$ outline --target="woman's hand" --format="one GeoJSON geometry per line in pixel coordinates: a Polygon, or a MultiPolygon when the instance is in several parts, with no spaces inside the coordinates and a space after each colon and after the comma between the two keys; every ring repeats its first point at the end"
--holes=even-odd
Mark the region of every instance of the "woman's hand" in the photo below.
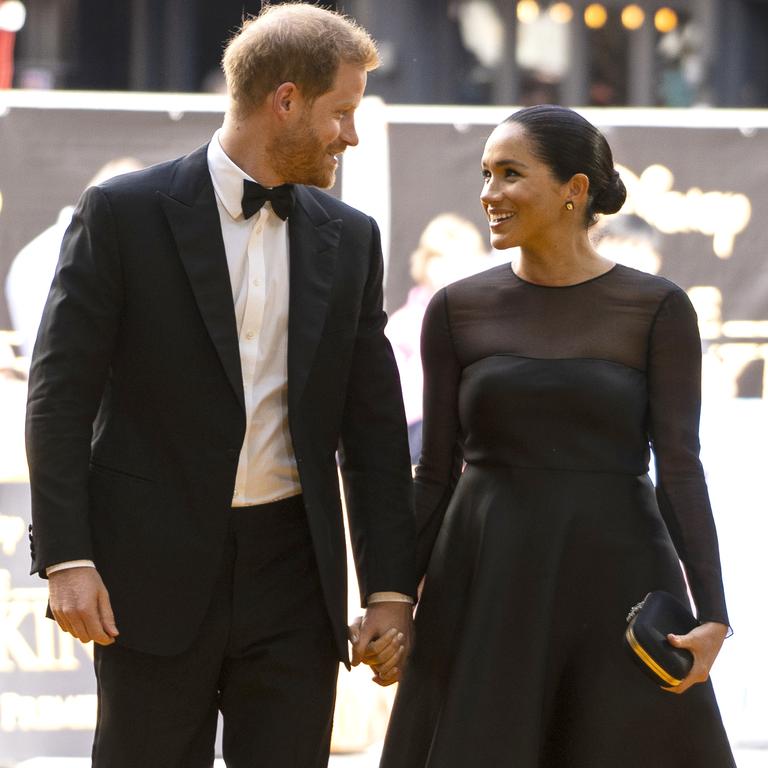
{"type": "Polygon", "coordinates": [[[728,626],[715,622],[707,622],[697,627],[687,634],[683,635],[668,634],[667,640],[673,647],[687,649],[693,654],[694,664],[688,676],[676,687],[666,687],[662,689],[677,694],[683,693],[693,685],[707,680],[712,666],[728,633],[728,626]]]}

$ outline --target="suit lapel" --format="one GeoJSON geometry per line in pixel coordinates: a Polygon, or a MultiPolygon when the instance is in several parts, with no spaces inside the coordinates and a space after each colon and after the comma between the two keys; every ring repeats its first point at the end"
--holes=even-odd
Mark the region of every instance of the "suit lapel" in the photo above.
{"type": "Polygon", "coordinates": [[[245,410],[238,340],[231,287],[218,210],[207,164],[207,147],[203,146],[178,162],[168,195],[157,192],[174,237],[180,256],[205,325],[214,344],[227,377],[241,406],[245,410]]]}
{"type": "Polygon", "coordinates": [[[289,331],[288,342],[288,366],[289,408],[298,404],[302,395],[322,331],[335,270],[342,223],[340,219],[331,220],[307,188],[296,186],[296,205],[289,219],[290,275],[289,331]]]}

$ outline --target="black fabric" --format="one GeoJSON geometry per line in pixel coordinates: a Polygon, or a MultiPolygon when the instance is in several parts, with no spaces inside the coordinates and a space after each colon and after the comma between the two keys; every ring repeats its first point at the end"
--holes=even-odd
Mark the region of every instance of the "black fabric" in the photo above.
{"type": "Polygon", "coordinates": [[[216,586],[201,628],[191,647],[177,656],[153,656],[115,645],[94,648],[99,697],[99,712],[93,751],[94,768],[211,768],[218,709],[223,713],[223,755],[229,768],[249,768],[259,765],[293,768],[323,768],[327,764],[338,661],[332,631],[325,608],[305,512],[298,498],[257,507],[233,510],[216,586]]]}
{"type": "Polygon", "coordinates": [[[710,684],[700,685],[680,697],[662,691],[639,673],[621,645],[628,609],[653,589],[663,589],[688,602],[678,555],[683,559],[701,619],[727,622],[716,536],[698,452],[700,349],[695,314],[684,292],[668,281],[621,266],[581,285],[553,288],[526,283],[506,264],[447,287],[434,297],[426,313],[422,337],[425,391],[422,458],[415,474],[420,570],[426,577],[416,617],[416,644],[396,699],[382,761],[382,768],[464,768],[468,765],[513,765],[517,768],[572,766],[579,768],[721,767],[734,765],[710,684]],[[647,475],[651,445],[657,459],[658,492],[647,475]]]}
{"type": "Polygon", "coordinates": [[[292,184],[285,184],[271,188],[266,188],[256,182],[245,179],[243,181],[244,188],[241,205],[244,217],[249,218],[262,208],[265,202],[269,201],[274,211],[281,219],[286,220],[290,214],[294,204],[294,193],[292,184]]]}

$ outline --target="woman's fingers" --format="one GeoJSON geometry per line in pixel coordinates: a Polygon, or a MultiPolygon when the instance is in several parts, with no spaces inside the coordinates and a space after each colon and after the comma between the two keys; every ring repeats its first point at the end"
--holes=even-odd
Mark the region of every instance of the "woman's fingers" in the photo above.
{"type": "Polygon", "coordinates": [[[691,670],[686,678],[677,687],[667,687],[663,690],[673,693],[681,694],[697,683],[705,682],[708,678],[712,666],[718,654],[728,630],[727,626],[714,622],[706,622],[685,635],[668,634],[667,640],[673,647],[685,649],[692,653],[694,660],[691,670]]]}
{"type": "Polygon", "coordinates": [[[358,647],[363,616],[357,616],[348,627],[348,638],[352,648],[351,666],[356,666],[361,662],[362,658],[359,652],[358,647]]]}

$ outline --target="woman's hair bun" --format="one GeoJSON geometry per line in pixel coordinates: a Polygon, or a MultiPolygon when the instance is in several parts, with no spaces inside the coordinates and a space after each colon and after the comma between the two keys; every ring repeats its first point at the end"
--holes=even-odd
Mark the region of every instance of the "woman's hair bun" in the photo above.
{"type": "Polygon", "coordinates": [[[618,172],[614,168],[608,181],[602,189],[598,190],[593,199],[593,209],[595,213],[612,214],[620,210],[626,199],[627,193],[623,182],[618,172]]]}

